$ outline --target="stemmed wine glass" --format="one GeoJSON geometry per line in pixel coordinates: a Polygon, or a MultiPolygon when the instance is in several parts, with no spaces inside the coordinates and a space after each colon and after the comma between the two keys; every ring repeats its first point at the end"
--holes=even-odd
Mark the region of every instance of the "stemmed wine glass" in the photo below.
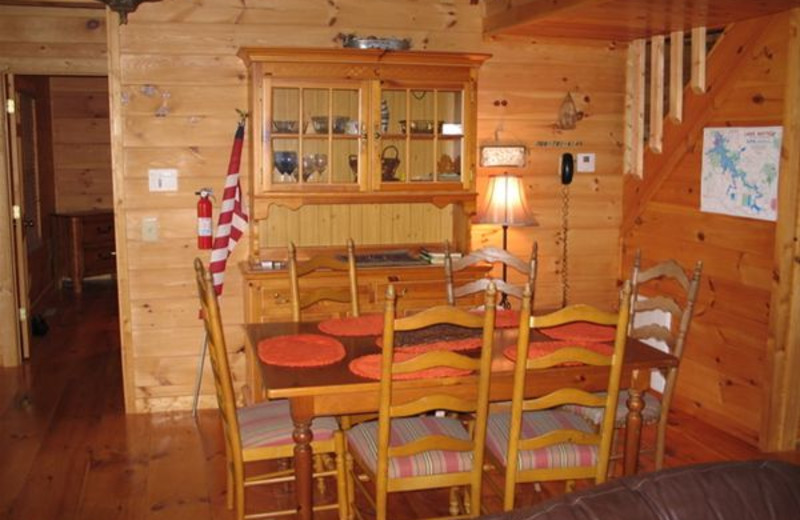
{"type": "Polygon", "coordinates": [[[276,151],[274,154],[274,162],[276,168],[281,175],[281,180],[282,182],[286,180],[286,175],[292,176],[296,170],[298,165],[297,156],[297,152],[291,151],[276,151]]]}
{"type": "Polygon", "coordinates": [[[323,179],[323,174],[327,167],[328,163],[328,159],[327,154],[314,154],[313,158],[314,164],[314,169],[318,176],[318,180],[321,182],[323,179]]]}

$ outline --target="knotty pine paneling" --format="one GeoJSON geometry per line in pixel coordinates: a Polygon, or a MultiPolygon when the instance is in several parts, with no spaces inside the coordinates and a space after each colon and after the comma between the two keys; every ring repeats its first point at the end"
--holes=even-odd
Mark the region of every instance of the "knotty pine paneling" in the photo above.
{"type": "Polygon", "coordinates": [[[102,10],[82,9],[40,8],[2,5],[0,9],[0,68],[18,74],[41,74],[106,75],[107,67],[105,14],[102,10]]]}
{"type": "MultiPolygon", "coordinates": [[[[542,226],[510,230],[510,250],[526,257],[533,239],[540,241],[540,279],[549,292],[536,302],[552,306],[560,302],[559,245],[561,197],[556,173],[561,152],[597,152],[597,174],[576,176],[573,188],[570,252],[571,294],[577,299],[606,304],[615,303],[621,200],[621,150],[625,52],[611,43],[585,46],[502,39],[485,42],[481,35],[481,7],[466,0],[425,2],[380,0],[370,4],[370,11],[354,0],[320,3],[307,0],[293,2],[213,0],[200,4],[168,0],[142,4],[120,31],[120,60],[122,179],[118,195],[128,237],[123,252],[130,268],[124,282],[131,296],[132,379],[125,390],[134,397],[136,411],[158,410],[189,406],[196,359],[195,342],[186,347],[190,329],[202,330],[196,319],[190,265],[197,252],[193,247],[195,190],[208,185],[220,194],[237,117],[234,109],[247,107],[246,69],[236,55],[239,46],[337,47],[339,32],[411,37],[414,49],[494,53],[479,73],[478,144],[493,142],[525,144],[530,151],[529,165],[518,170],[526,179],[530,204],[542,226]],[[552,128],[565,93],[572,92],[586,116],[575,131],[559,132],[552,128]],[[179,168],[179,188],[177,193],[150,193],[147,189],[148,168],[179,168]],[[156,243],[141,242],[141,220],[149,215],[158,218],[162,238],[156,243]],[[162,92],[169,92],[166,117],[156,117],[162,92]],[[174,330],[180,330],[181,346],[162,342],[174,330]],[[160,356],[179,362],[168,370],[158,360],[160,356]],[[493,101],[506,99],[505,110],[498,109],[493,101]],[[552,143],[570,141],[569,150],[552,143]],[[189,275],[176,275],[184,267],[189,275]]],[[[365,204],[351,207],[307,207],[295,212],[275,207],[258,231],[271,247],[284,248],[289,237],[300,237],[301,243],[337,244],[354,235],[358,245],[403,241],[441,241],[453,226],[452,209],[403,204],[385,205],[365,204]]],[[[241,323],[242,287],[235,263],[246,258],[247,241],[239,243],[229,266],[222,305],[227,329],[241,323]]],[[[472,242],[500,245],[500,234],[492,226],[475,226],[472,242]]],[[[477,185],[480,192],[496,169],[479,168],[477,185]]],[[[242,346],[235,334],[227,346],[233,352],[242,346]]]]}
{"type": "MultiPolygon", "coordinates": [[[[702,132],[690,136],[682,154],[668,171],[644,171],[659,181],[659,189],[636,216],[633,226],[624,233],[623,275],[628,272],[635,248],[642,248],[644,266],[670,257],[675,258],[688,269],[698,260],[703,260],[704,268],[696,315],[689,334],[677,388],[676,406],[711,421],[749,442],[757,443],[763,401],[766,347],[768,334],[770,293],[773,275],[773,244],[775,236],[775,223],[699,212],[702,132]]],[[[713,84],[709,95],[713,100],[705,114],[687,114],[689,124],[700,117],[706,120],[705,127],[782,125],[788,31],[787,14],[757,21],[765,28],[760,39],[736,50],[744,58],[722,84],[713,84]]],[[[731,65],[713,61],[715,56],[734,55],[721,47],[710,53],[709,71],[730,69],[731,65]]],[[[724,36],[717,45],[727,45],[724,36]]],[[[665,156],[675,152],[665,148],[665,156]]]]}
{"type": "Polygon", "coordinates": [[[113,207],[112,192],[108,90],[108,81],[106,77],[53,77],[49,80],[51,97],[52,129],[54,148],[53,155],[55,171],[56,209],[60,212],[81,211],[95,209],[109,209],[113,207]]]}

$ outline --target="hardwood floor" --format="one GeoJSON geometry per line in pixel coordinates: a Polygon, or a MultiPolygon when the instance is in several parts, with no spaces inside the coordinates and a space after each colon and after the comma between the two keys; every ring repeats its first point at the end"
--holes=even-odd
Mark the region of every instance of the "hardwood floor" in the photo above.
{"type": "MultiPolygon", "coordinates": [[[[11,520],[90,519],[231,519],[234,515],[225,509],[224,450],[216,410],[202,410],[196,422],[188,412],[125,416],[123,409],[116,294],[113,281],[89,281],[80,300],[65,290],[53,304],[54,313],[47,318],[49,330],[45,336],[34,338],[32,359],[21,368],[0,370],[0,518],[11,520]]],[[[667,464],[673,466],[706,461],[756,458],[763,456],[754,448],[687,415],[675,413],[669,432],[667,464]]],[[[446,495],[419,493],[393,500],[392,508],[400,520],[432,514],[446,502],[446,495]]],[[[291,501],[289,486],[255,497],[254,503],[291,501]]],[[[521,493],[529,502],[538,501],[560,491],[547,486],[542,493],[521,493]]],[[[500,502],[487,492],[486,506],[498,512],[500,502]]],[[[798,451],[779,456],[800,463],[798,451]]],[[[645,470],[652,462],[644,461],[645,470]]]]}

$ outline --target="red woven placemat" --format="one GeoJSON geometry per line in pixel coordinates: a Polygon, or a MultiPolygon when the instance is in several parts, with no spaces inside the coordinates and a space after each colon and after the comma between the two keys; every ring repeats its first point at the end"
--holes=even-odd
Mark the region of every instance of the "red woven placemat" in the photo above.
{"type": "MultiPolygon", "coordinates": [[[[587,342],[588,343],[577,343],[573,341],[563,341],[558,340],[554,341],[539,341],[531,342],[529,346],[528,358],[533,359],[550,354],[562,348],[573,346],[584,348],[605,355],[610,356],[613,352],[613,347],[607,344],[587,342]]],[[[506,348],[503,352],[504,356],[515,362],[517,355],[517,348],[515,344],[506,348]]],[[[564,366],[573,366],[581,364],[573,361],[572,363],[563,363],[564,366]]]]}
{"type": "MultiPolygon", "coordinates": [[[[417,354],[429,351],[439,350],[460,351],[480,348],[482,344],[482,338],[479,337],[475,338],[467,338],[455,340],[428,342],[411,345],[406,345],[395,348],[404,353],[413,353],[417,354]]],[[[377,346],[382,348],[383,338],[379,337],[376,341],[377,346]]]]}
{"type": "MultiPolygon", "coordinates": [[[[365,378],[379,380],[381,375],[381,366],[382,354],[370,354],[352,360],[349,365],[349,369],[355,374],[365,378]]],[[[438,367],[415,372],[394,375],[393,380],[404,380],[425,378],[452,377],[460,376],[470,374],[471,370],[464,370],[447,367],[438,367]]],[[[407,360],[418,354],[407,352],[395,352],[394,357],[394,361],[402,361],[407,360]]]]}
{"type": "Polygon", "coordinates": [[[612,326],[601,325],[585,322],[576,322],[549,328],[537,329],[540,332],[553,339],[586,342],[599,342],[612,341],[615,339],[616,327],[612,326]]]}
{"type": "Polygon", "coordinates": [[[337,336],[376,336],[381,334],[383,330],[383,314],[371,314],[357,317],[336,318],[325,320],[319,323],[318,327],[321,332],[337,336]]]}
{"type": "MultiPolygon", "coordinates": [[[[518,310],[508,309],[497,309],[495,317],[495,328],[515,328],[519,326],[520,313],[518,310]]],[[[470,311],[476,314],[482,315],[484,311],[470,311]]]]}
{"type": "Polygon", "coordinates": [[[299,334],[295,335],[278,336],[260,341],[257,348],[259,357],[264,363],[273,365],[291,367],[317,367],[332,364],[344,358],[346,353],[343,345],[339,341],[332,337],[313,334],[299,334]]]}

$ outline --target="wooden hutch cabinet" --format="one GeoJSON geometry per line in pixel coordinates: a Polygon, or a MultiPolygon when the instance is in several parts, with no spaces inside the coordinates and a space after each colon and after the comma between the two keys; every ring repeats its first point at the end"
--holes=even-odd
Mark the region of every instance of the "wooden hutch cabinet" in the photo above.
{"type": "MultiPolygon", "coordinates": [[[[300,249],[343,249],[347,238],[354,238],[359,252],[383,251],[397,248],[414,252],[423,246],[440,248],[446,239],[456,251],[469,251],[470,219],[475,212],[476,134],[476,96],[478,68],[489,55],[459,53],[341,49],[243,48],[239,53],[249,72],[251,157],[248,181],[251,213],[249,261],[243,267],[247,284],[247,320],[279,319],[288,317],[288,297],[284,287],[286,274],[265,268],[285,259],[287,242],[294,241],[300,249]]],[[[379,307],[387,281],[409,284],[404,293],[411,308],[418,294],[419,305],[431,301],[431,287],[441,287],[442,266],[417,265],[383,266],[358,265],[360,278],[370,290],[367,298],[379,307]]]]}

